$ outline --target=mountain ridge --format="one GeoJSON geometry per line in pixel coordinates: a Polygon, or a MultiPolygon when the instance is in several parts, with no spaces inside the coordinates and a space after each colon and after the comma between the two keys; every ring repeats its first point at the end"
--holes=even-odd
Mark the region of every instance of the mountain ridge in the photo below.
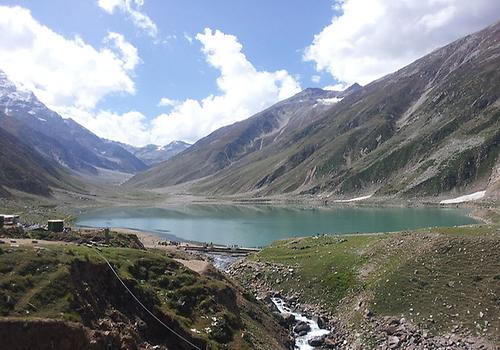
{"type": "MultiPolygon", "coordinates": [[[[51,195],[53,187],[71,189],[75,191],[80,191],[79,185],[79,181],[74,178],[55,162],[45,159],[34,149],[3,129],[0,124],[0,197],[10,197],[9,189],[13,189],[38,195],[47,196],[51,195]]],[[[0,112],[1,117],[4,112],[0,112]]]]}
{"type": "Polygon", "coordinates": [[[191,144],[180,140],[174,140],[166,145],[160,146],[153,144],[149,144],[145,146],[141,147],[137,147],[123,143],[117,142],[121,147],[125,149],[131,153],[146,164],[146,165],[151,166],[165,161],[182,152],[191,146],[191,144]]]}
{"type": "Polygon", "coordinates": [[[80,171],[97,174],[97,168],[101,168],[131,173],[147,169],[146,165],[132,154],[114,143],[100,138],[71,119],[64,119],[57,113],[51,110],[44,104],[31,92],[18,87],[10,81],[4,72],[0,70],[0,110],[4,111],[2,118],[2,125],[5,130],[29,144],[47,159],[53,160],[74,171],[80,171]]]}
{"type": "MultiPolygon", "coordinates": [[[[168,170],[172,163],[180,163],[183,167],[180,174],[166,174],[172,178],[169,184],[177,184],[181,182],[175,177],[180,176],[182,181],[189,181],[210,175],[225,168],[241,158],[253,153],[276,140],[285,128],[292,129],[311,122],[313,118],[329,108],[329,104],[317,103],[321,99],[341,98],[362,88],[358,85],[353,85],[353,87],[344,91],[329,91],[315,88],[307,89],[256,114],[245,120],[220,128],[198,141],[185,152],[172,158],[166,162],[152,169],[164,168],[168,170]],[[185,157],[194,153],[196,157],[185,157]]],[[[138,182],[148,171],[133,178],[131,183],[138,182]]]]}
{"type": "MultiPolygon", "coordinates": [[[[188,183],[191,192],[212,195],[228,195],[245,194],[258,197],[278,194],[331,196],[336,197],[372,194],[383,196],[434,196],[449,192],[460,192],[487,187],[492,170],[498,162],[500,131],[499,119],[500,74],[497,68],[500,64],[500,24],[498,23],[434,51],[405,67],[345,96],[339,101],[320,113],[296,110],[288,112],[297,114],[295,120],[308,122],[293,124],[293,128],[279,132],[275,139],[262,136],[266,130],[278,130],[279,114],[283,101],[241,122],[221,128],[196,143],[185,153],[147,171],[136,175],[129,181],[128,186],[158,188],[188,183]],[[231,133],[246,137],[243,142],[234,144],[238,137],[231,138],[231,133]],[[271,110],[275,118],[261,118],[271,110]],[[255,128],[255,120],[268,121],[255,128]]],[[[315,90],[306,90],[300,94],[306,95],[315,90]]]]}

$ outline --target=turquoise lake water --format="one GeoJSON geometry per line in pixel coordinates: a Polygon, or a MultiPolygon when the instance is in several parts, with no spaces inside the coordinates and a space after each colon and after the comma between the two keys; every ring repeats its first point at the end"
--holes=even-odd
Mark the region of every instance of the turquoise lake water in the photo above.
{"type": "Polygon", "coordinates": [[[451,226],[477,223],[474,219],[467,216],[467,212],[461,209],[424,207],[420,208],[390,208],[384,207],[370,208],[362,207],[308,208],[296,206],[194,204],[167,208],[117,207],[97,210],[86,213],[77,220],[77,225],[95,227],[122,227],[155,232],[167,239],[175,238],[183,240],[252,247],[265,246],[276,240],[285,238],[330,233],[356,233],[385,232],[436,226],[451,226]]]}

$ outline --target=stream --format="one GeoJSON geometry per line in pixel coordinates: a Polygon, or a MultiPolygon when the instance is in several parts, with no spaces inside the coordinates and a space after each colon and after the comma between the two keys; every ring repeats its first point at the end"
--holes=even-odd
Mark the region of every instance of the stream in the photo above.
{"type": "Polygon", "coordinates": [[[225,272],[227,272],[229,266],[239,260],[243,259],[244,255],[230,254],[205,253],[205,255],[209,257],[213,265],[219,270],[225,272]]]}
{"type": "MultiPolygon", "coordinates": [[[[295,320],[294,324],[296,325],[300,322],[308,323],[310,330],[305,335],[299,336],[292,331],[294,336],[295,342],[294,348],[297,350],[312,350],[316,347],[309,345],[309,341],[317,337],[328,335],[330,331],[325,329],[321,329],[316,321],[312,320],[297,312],[293,312],[283,299],[272,296],[271,301],[282,315],[293,315],[295,320]]],[[[229,266],[234,263],[234,262],[243,258],[241,255],[221,254],[208,253],[207,255],[218,270],[227,272],[229,266]]]]}
{"type": "Polygon", "coordinates": [[[296,322],[305,322],[310,325],[310,330],[307,334],[303,336],[299,336],[295,337],[295,349],[302,350],[310,350],[315,349],[313,346],[309,345],[309,340],[318,337],[326,335],[331,332],[325,329],[321,329],[318,325],[318,323],[306,317],[299,313],[294,312],[287,306],[283,300],[279,298],[274,297],[270,299],[277,308],[281,314],[292,314],[295,318],[296,322]]]}

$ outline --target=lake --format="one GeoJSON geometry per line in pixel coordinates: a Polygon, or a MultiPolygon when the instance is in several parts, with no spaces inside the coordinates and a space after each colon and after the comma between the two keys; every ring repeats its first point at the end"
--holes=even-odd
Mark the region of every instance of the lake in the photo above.
{"type": "Polygon", "coordinates": [[[418,208],[358,207],[310,208],[295,206],[191,204],[167,208],[117,207],[95,210],[82,215],[77,221],[77,225],[92,227],[115,227],[128,228],[154,232],[169,239],[204,242],[251,247],[265,246],[278,239],[327,233],[355,233],[384,232],[435,226],[451,226],[478,223],[473,219],[467,216],[467,212],[461,209],[449,208],[422,207],[418,208]]]}

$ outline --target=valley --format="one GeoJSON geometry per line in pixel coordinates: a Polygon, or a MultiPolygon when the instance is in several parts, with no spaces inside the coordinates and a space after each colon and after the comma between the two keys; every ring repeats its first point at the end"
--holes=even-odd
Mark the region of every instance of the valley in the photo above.
{"type": "MultiPolygon", "coordinates": [[[[500,339],[500,22],[436,49],[396,71],[363,85],[352,83],[342,87],[308,88],[276,100],[265,99],[259,112],[208,132],[191,144],[176,138],[158,145],[153,137],[133,145],[100,137],[70,117],[56,112],[25,87],[15,83],[0,69],[0,346],[9,349],[121,349],[125,350],[220,349],[346,349],[407,349],[498,350],[500,339]],[[60,229],[47,223],[56,219],[60,229]]],[[[160,115],[173,117],[187,107],[177,100],[162,98],[156,108],[171,108],[160,115]]],[[[188,100],[195,114],[220,97],[211,95],[201,102],[188,100]]],[[[145,135],[141,116],[134,125],[138,140],[145,135]]],[[[260,78],[283,77],[283,72],[257,74],[260,78]]],[[[162,127],[151,121],[152,135],[159,136],[162,127]]],[[[216,82],[224,87],[227,71],[216,82]]],[[[239,50],[235,65],[246,57],[239,50]]]]}

